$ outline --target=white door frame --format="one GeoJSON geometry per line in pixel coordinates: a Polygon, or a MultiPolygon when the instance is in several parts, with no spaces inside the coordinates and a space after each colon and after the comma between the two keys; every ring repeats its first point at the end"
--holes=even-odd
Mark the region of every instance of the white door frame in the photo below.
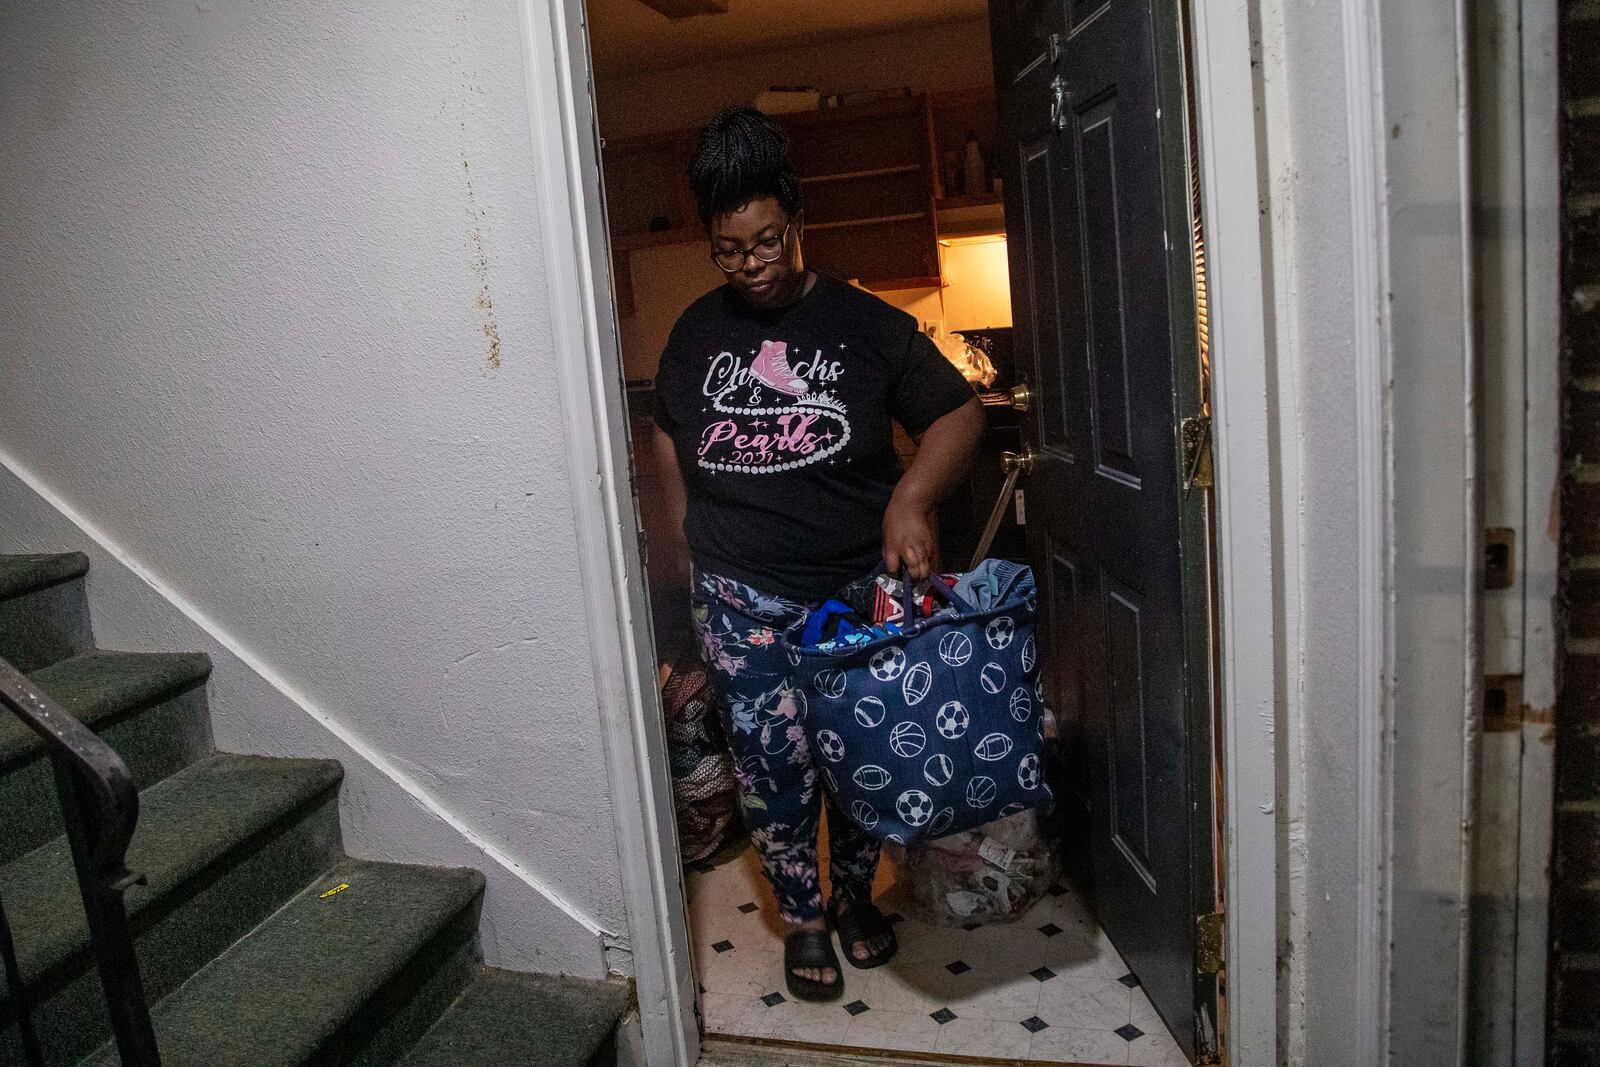
{"type": "MultiPolygon", "coordinates": [[[[688,936],[658,692],[651,660],[652,638],[627,440],[627,422],[583,0],[521,0],[528,105],[553,333],[558,352],[571,484],[581,530],[582,585],[588,614],[630,936],[626,944],[639,994],[645,1058],[651,1067],[690,1067],[698,1054],[688,936]]],[[[1277,742],[1268,724],[1276,717],[1280,682],[1278,587],[1262,559],[1273,544],[1276,500],[1271,468],[1266,282],[1261,256],[1263,176],[1241,181],[1244,160],[1259,160],[1249,9],[1230,0],[1192,0],[1196,43],[1198,136],[1203,161],[1212,319],[1220,591],[1228,913],[1234,917],[1278,916],[1276,840],[1277,742]]],[[[1277,1061],[1277,921],[1228,922],[1228,1046],[1234,1067],[1269,1067],[1277,1061]]]]}

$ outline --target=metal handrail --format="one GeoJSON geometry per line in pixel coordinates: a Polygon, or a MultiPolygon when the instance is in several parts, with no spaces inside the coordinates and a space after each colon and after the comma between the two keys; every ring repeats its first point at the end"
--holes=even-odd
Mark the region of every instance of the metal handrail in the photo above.
{"type": "MultiPolygon", "coordinates": [[[[0,705],[15,715],[45,743],[53,768],[91,941],[113,1031],[124,1067],[159,1067],[160,1061],[124,901],[126,889],[145,880],[127,870],[125,854],[138,820],[139,800],[136,784],[125,762],[111,747],[54,701],[9,662],[0,657],[0,705]]],[[[18,1023],[30,1065],[43,1062],[32,1024],[32,993],[22,982],[9,931],[0,911],[0,950],[4,950],[7,981],[17,1008],[18,1023]]]]}

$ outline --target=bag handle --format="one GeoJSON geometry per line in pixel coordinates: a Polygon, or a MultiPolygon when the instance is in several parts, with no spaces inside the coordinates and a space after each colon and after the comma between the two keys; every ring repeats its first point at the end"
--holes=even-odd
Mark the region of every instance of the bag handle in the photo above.
{"type": "MultiPolygon", "coordinates": [[[[958,595],[935,576],[930,575],[929,590],[934,596],[943,600],[962,614],[972,614],[975,610],[966,600],[958,595]]],[[[903,568],[900,577],[902,588],[902,628],[909,628],[916,619],[914,612],[916,598],[908,569],[903,568]]]]}

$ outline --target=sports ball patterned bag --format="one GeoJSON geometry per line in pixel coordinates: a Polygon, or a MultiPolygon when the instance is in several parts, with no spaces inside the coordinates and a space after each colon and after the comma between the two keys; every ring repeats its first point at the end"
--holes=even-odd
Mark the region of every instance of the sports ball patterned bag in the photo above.
{"type": "Polygon", "coordinates": [[[807,705],[805,729],[825,784],[841,809],[876,838],[903,845],[965,830],[1051,801],[1041,768],[1043,702],[1034,632],[1036,600],[1031,570],[1015,564],[988,560],[969,577],[978,579],[985,606],[976,606],[960,594],[964,581],[953,591],[937,580],[927,585],[946,606],[919,620],[911,605],[911,582],[905,581],[906,618],[916,620],[901,633],[831,650],[801,644],[802,623],[782,637],[807,705]]]}

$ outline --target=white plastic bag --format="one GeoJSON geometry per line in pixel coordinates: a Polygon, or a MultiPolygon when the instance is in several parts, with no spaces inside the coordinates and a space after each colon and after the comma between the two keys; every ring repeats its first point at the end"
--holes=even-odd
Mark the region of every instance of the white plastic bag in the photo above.
{"type": "Polygon", "coordinates": [[[963,926],[1016,921],[1058,880],[1061,862],[1041,831],[1039,811],[1030,809],[964,832],[905,848],[902,887],[918,918],[939,926],[963,926]]]}

